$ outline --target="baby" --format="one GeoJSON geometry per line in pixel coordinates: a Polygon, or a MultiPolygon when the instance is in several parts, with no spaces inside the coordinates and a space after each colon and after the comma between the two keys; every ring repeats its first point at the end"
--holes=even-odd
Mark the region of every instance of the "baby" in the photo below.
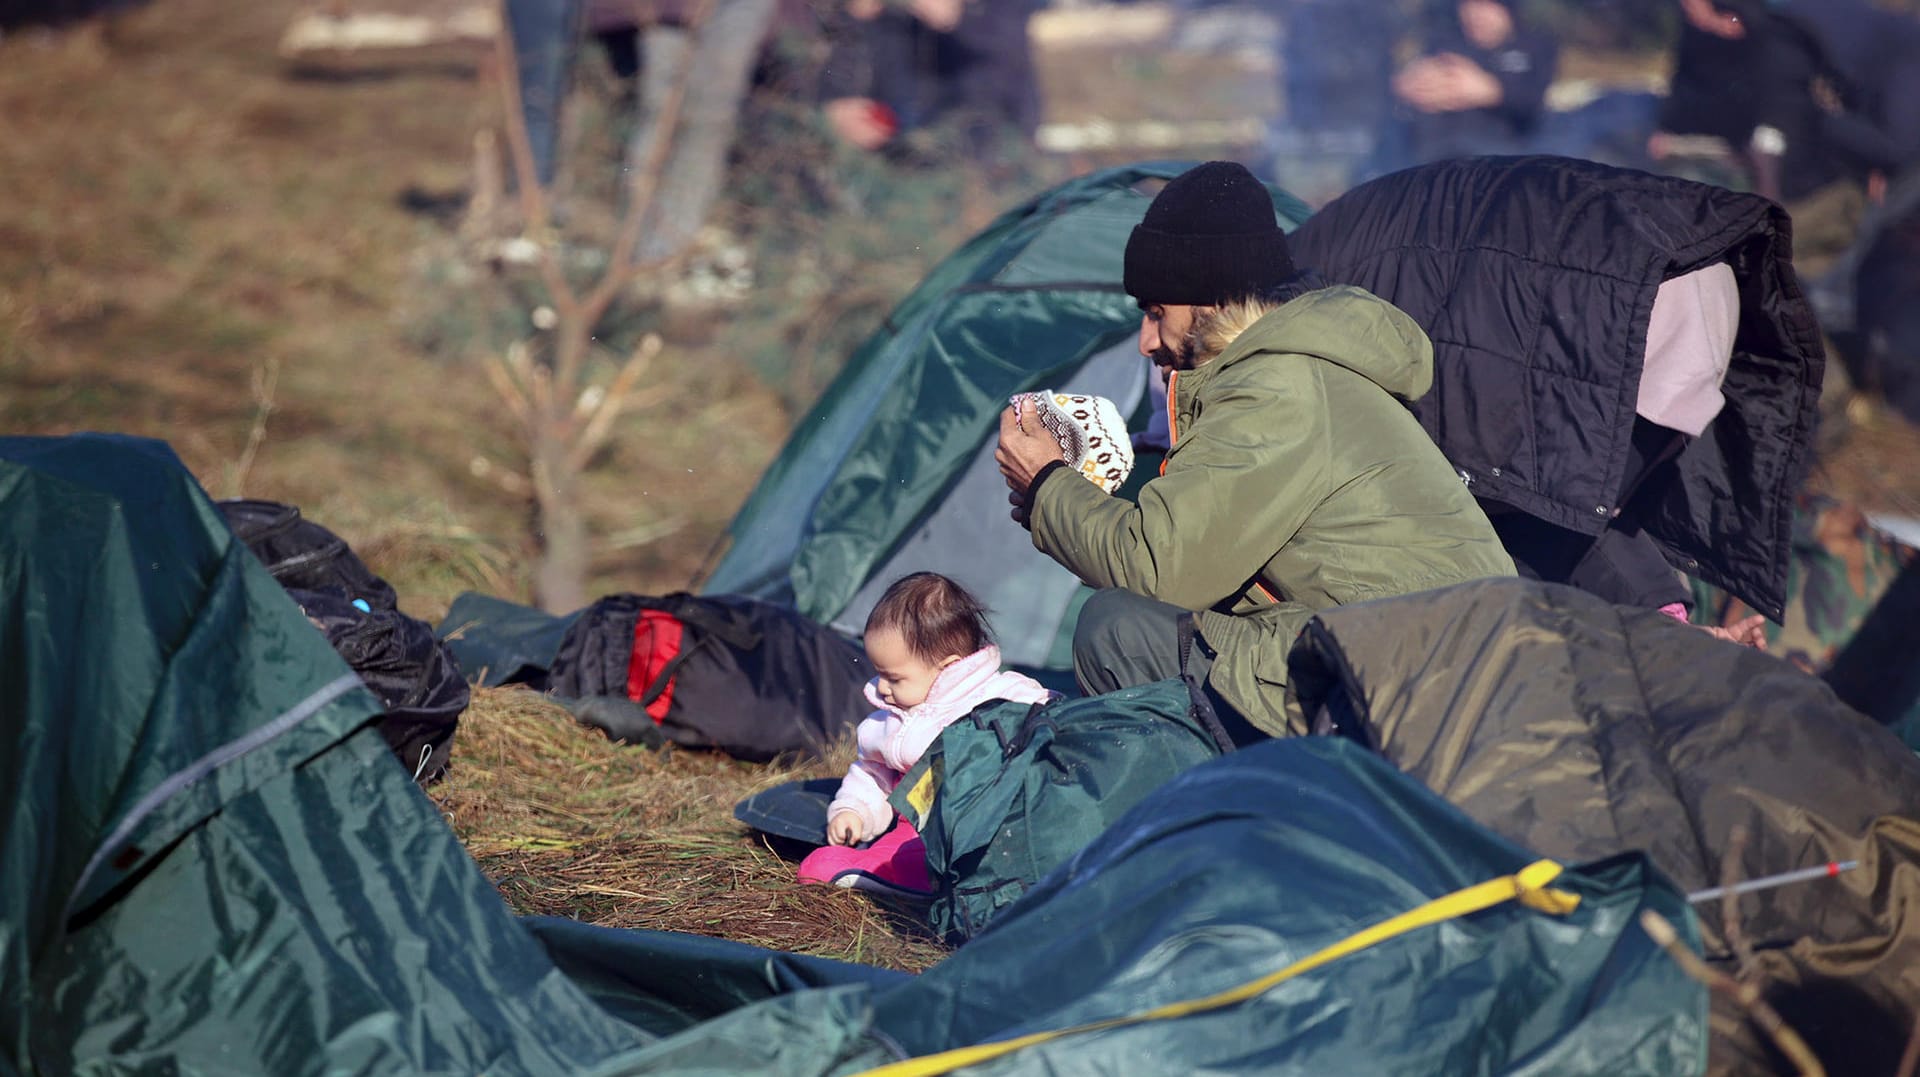
{"type": "MultiPolygon", "coordinates": [[[[864,632],[865,651],[877,674],[864,689],[875,710],[857,727],[858,755],[828,809],[827,845],[807,857],[800,866],[800,880],[858,886],[861,882],[842,879],[849,873],[885,878],[903,850],[894,847],[908,842],[920,846],[908,823],[897,819],[887,798],[905,772],[915,765],[945,727],[987,701],[1047,702],[1057,695],[1026,675],[1001,669],[1000,650],[993,644],[983,606],[957,582],[933,572],[908,574],[890,585],[870,614],[864,632]],[[887,838],[866,849],[845,848],[883,837],[887,838]]],[[[920,851],[920,877],[924,880],[924,851],[920,851]]]]}

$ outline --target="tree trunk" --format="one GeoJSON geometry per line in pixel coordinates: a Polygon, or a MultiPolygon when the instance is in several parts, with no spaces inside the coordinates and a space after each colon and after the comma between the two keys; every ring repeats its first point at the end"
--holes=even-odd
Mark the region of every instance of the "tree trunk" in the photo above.
{"type": "Polygon", "coordinates": [[[533,430],[530,439],[530,468],[535,494],[535,529],[539,552],[533,575],[536,605],[550,613],[567,613],[586,605],[586,579],[590,563],[588,536],[581,496],[581,475],[573,451],[578,436],[573,410],[590,342],[590,313],[575,309],[555,328],[554,351],[542,373],[549,378],[547,391],[535,394],[533,430]]]}
{"type": "Polygon", "coordinates": [[[587,605],[585,582],[590,562],[586,525],[579,495],[579,476],[567,463],[568,444],[551,427],[536,438],[532,448],[532,470],[536,496],[536,538],[540,550],[533,577],[536,604],[548,613],[565,614],[587,605]]]}

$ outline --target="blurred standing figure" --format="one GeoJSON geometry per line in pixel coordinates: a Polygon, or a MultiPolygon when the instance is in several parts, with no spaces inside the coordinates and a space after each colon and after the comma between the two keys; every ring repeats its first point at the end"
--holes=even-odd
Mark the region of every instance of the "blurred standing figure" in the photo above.
{"type": "Polygon", "coordinates": [[[755,64],[774,21],[778,0],[716,0],[703,24],[692,26],[693,0],[506,0],[507,28],[515,47],[522,108],[539,185],[550,189],[557,174],[562,109],[584,34],[590,30],[602,43],[617,76],[638,79],[638,115],[623,158],[629,172],[645,167],[658,139],[658,115],[670,88],[683,71],[692,70],[637,255],[644,260],[670,257],[689,247],[723,186],[726,158],[755,64]]]}
{"type": "Polygon", "coordinates": [[[1457,157],[1526,152],[1543,110],[1545,93],[1557,70],[1559,46],[1549,35],[1521,23],[1509,0],[1460,0],[1437,7],[1420,56],[1406,64],[1392,79],[1392,91],[1399,107],[1371,171],[1375,175],[1408,166],[1457,157]]]}
{"type": "Polygon", "coordinates": [[[1280,80],[1283,111],[1268,133],[1268,170],[1277,182],[1313,205],[1323,202],[1346,190],[1360,164],[1373,152],[1380,130],[1392,112],[1391,80],[1398,11],[1393,0],[1283,0],[1276,6],[1282,29],[1280,80]]]}
{"type": "Polygon", "coordinates": [[[550,188],[556,175],[562,105],[570,85],[573,59],[582,32],[584,5],[578,0],[505,0],[506,30],[513,44],[522,115],[532,153],[535,177],[541,188],[550,188]]]}
{"type": "Polygon", "coordinates": [[[1665,133],[1719,135],[1747,160],[1755,192],[1781,203],[1799,202],[1837,180],[1864,185],[1871,200],[1880,201],[1888,180],[1920,159],[1920,19],[1878,8],[1862,0],[1678,0],[1685,18],[1671,89],[1651,151],[1660,156],[1665,133]]]}

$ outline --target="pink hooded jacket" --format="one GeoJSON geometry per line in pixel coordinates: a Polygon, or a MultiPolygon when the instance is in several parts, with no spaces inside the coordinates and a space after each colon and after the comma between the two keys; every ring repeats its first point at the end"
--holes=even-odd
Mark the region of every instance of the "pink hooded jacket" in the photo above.
{"type": "Polygon", "coordinates": [[[877,694],[877,682],[867,683],[865,697],[876,708],[857,728],[858,755],[829,807],[828,817],[848,809],[857,813],[861,821],[861,840],[870,840],[889,829],[895,813],[886,799],[905,772],[917,762],[945,727],[991,699],[1033,704],[1050,701],[1057,695],[1026,675],[1002,669],[998,647],[991,645],[953,663],[937,675],[924,702],[905,711],[885,704],[877,694]]]}

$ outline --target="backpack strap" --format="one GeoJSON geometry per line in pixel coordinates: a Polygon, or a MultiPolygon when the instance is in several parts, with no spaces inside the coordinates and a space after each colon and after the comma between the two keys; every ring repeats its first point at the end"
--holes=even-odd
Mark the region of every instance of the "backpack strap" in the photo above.
{"type": "Polygon", "coordinates": [[[750,650],[762,643],[763,635],[745,614],[715,602],[684,592],[675,592],[660,599],[643,603],[669,613],[706,635],[716,636],[728,644],[740,650],[750,650]]]}
{"type": "Polygon", "coordinates": [[[641,599],[640,605],[669,613],[693,631],[691,640],[663,665],[637,702],[643,708],[651,705],[664,691],[680,668],[703,647],[710,647],[717,641],[742,651],[758,648],[764,636],[744,615],[685,592],[676,592],[659,599],[641,599]]]}
{"type": "Polygon", "coordinates": [[[1181,614],[1177,620],[1178,659],[1181,679],[1187,688],[1190,714],[1208,735],[1223,754],[1233,752],[1238,746],[1225,728],[1204,685],[1204,672],[1195,673],[1193,659],[1196,637],[1195,616],[1190,612],[1181,614]]]}
{"type": "Polygon", "coordinates": [[[1051,716],[1048,703],[1032,703],[1017,728],[1009,738],[1002,724],[997,720],[991,724],[991,729],[1001,746],[1003,760],[1011,760],[1022,753],[1042,728],[1058,733],[1058,724],[1051,716]]]}
{"type": "Polygon", "coordinates": [[[683,646],[674,656],[665,663],[636,702],[643,709],[651,705],[665,690],[681,667],[701,648],[708,645],[720,637],[710,634],[697,634],[691,643],[683,646]]]}

